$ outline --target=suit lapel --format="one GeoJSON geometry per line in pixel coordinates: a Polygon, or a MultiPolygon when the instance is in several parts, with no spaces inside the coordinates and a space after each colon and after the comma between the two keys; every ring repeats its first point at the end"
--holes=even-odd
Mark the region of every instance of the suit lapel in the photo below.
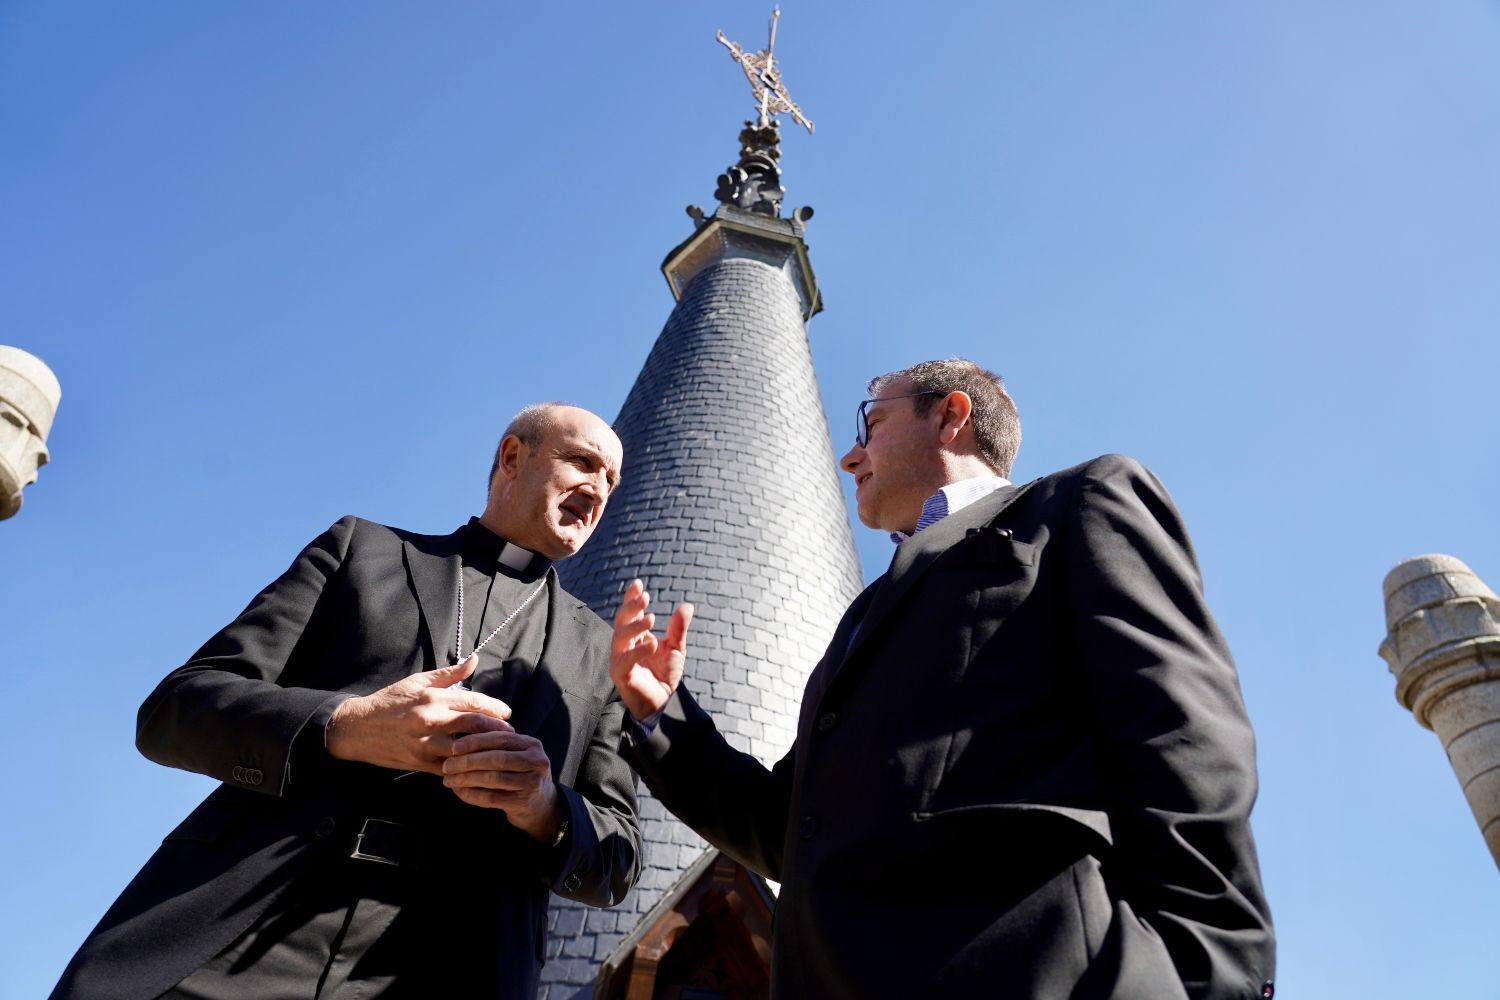
{"type": "Polygon", "coordinates": [[[452,657],[451,643],[457,623],[457,613],[455,588],[461,569],[458,535],[454,534],[438,539],[439,543],[427,551],[420,549],[409,539],[403,539],[403,554],[414,593],[426,626],[426,640],[431,663],[438,666],[448,665],[452,657]]]}
{"type": "Polygon", "coordinates": [[[875,596],[884,581],[883,575],[870,584],[854,600],[841,619],[823,657],[810,674],[804,690],[803,704],[805,717],[809,708],[814,707],[819,703],[831,679],[845,658],[875,596]]]}
{"type": "Polygon", "coordinates": [[[963,539],[968,531],[994,520],[1029,489],[1032,483],[1021,486],[1004,487],[928,527],[899,546],[889,569],[880,582],[854,638],[842,660],[840,669],[866,647],[883,622],[897,607],[902,599],[940,556],[956,543],[963,539]]]}

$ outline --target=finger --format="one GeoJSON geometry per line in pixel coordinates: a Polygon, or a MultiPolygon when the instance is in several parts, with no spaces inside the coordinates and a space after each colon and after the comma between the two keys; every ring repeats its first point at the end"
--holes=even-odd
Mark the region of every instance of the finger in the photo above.
{"type": "MultiPolygon", "coordinates": [[[[445,725],[443,734],[454,742],[467,736],[496,733],[505,734],[515,732],[509,722],[486,714],[474,713],[467,713],[456,717],[445,725]]],[[[453,752],[451,747],[448,752],[453,752]]]]}
{"type": "Polygon", "coordinates": [[[433,766],[426,768],[441,773],[443,762],[455,752],[454,748],[457,741],[465,737],[480,733],[512,731],[509,723],[484,715],[464,715],[446,724],[452,727],[449,731],[435,731],[423,740],[423,753],[433,766]]]}
{"type": "Polygon", "coordinates": [[[645,606],[647,602],[642,599],[645,593],[643,582],[637,578],[629,582],[623,595],[620,607],[615,616],[615,624],[618,626],[636,617],[645,606]]]}
{"type": "Polygon", "coordinates": [[[531,736],[510,731],[473,732],[456,737],[451,751],[453,755],[471,755],[478,752],[496,750],[512,751],[540,748],[540,741],[531,736]]]}
{"type": "Polygon", "coordinates": [[[451,744],[451,739],[445,736],[437,735],[424,740],[420,747],[414,749],[406,763],[406,769],[439,775],[444,773],[443,766],[448,757],[447,749],[451,744]]]}
{"type": "Polygon", "coordinates": [[[613,642],[614,647],[618,650],[623,650],[630,643],[636,640],[644,632],[649,632],[654,622],[653,617],[648,614],[625,623],[616,625],[613,642]]]}
{"type": "Polygon", "coordinates": [[[522,782],[536,783],[541,775],[551,773],[545,755],[534,750],[520,751],[491,750],[448,758],[443,769],[444,778],[462,779],[460,784],[494,787],[519,787],[522,782]]]}
{"type": "Polygon", "coordinates": [[[444,774],[443,786],[453,789],[482,789],[495,792],[516,793],[535,786],[537,781],[535,776],[485,770],[472,772],[444,774]]]}
{"type": "Polygon", "coordinates": [[[511,707],[503,701],[481,693],[467,690],[454,691],[446,706],[454,711],[464,713],[474,713],[491,717],[498,720],[507,720],[511,714],[511,707]]]}
{"type": "Polygon", "coordinates": [[[685,603],[679,605],[673,612],[669,621],[664,642],[667,647],[678,652],[685,652],[687,634],[694,612],[693,604],[685,603]]]}
{"type": "Polygon", "coordinates": [[[448,758],[443,769],[443,777],[455,779],[458,784],[474,786],[515,788],[535,786],[544,775],[550,778],[550,767],[545,753],[539,747],[523,750],[490,750],[448,758]]]}
{"type": "Polygon", "coordinates": [[[462,682],[472,675],[477,666],[477,654],[471,654],[468,658],[457,664],[439,667],[416,676],[424,680],[428,686],[443,688],[449,688],[462,682]]]}

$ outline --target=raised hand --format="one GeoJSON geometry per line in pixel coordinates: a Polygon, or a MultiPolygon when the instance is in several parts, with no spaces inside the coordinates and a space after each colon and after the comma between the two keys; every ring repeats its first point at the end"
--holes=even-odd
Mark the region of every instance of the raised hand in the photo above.
{"type": "Polygon", "coordinates": [[[408,676],[371,694],[346,700],[333,711],[325,734],[329,754],[338,759],[360,761],[392,769],[444,774],[443,762],[452,754],[454,741],[465,734],[488,732],[510,732],[510,708],[502,701],[461,687],[477,666],[476,655],[458,664],[408,676]]]}
{"type": "Polygon", "coordinates": [[[655,616],[647,611],[651,599],[640,579],[629,582],[614,621],[614,635],[611,647],[610,676],[628,711],[638,720],[646,719],[665,706],[681,679],[684,670],[686,637],[693,613],[692,604],[681,604],[673,612],[669,620],[665,637],[659,640],[652,632],[655,616]]]}

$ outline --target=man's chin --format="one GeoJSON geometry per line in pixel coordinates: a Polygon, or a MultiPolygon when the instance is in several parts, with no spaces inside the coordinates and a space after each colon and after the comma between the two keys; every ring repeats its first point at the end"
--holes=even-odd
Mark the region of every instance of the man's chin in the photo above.
{"type": "Polygon", "coordinates": [[[567,558],[577,553],[592,534],[592,529],[575,526],[554,531],[549,539],[548,551],[544,553],[550,559],[555,561],[567,558]]]}

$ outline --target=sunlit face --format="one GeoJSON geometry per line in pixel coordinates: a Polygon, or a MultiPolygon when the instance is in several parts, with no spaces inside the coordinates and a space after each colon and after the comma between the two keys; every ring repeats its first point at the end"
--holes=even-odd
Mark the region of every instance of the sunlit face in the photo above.
{"type": "Polygon", "coordinates": [[[619,481],[623,451],[619,439],[604,421],[584,409],[559,406],[552,414],[551,427],[534,450],[510,436],[500,446],[500,462],[490,489],[490,504],[484,519],[509,541],[555,560],[572,555],[586,542],[602,517],[609,495],[619,481]]]}
{"type": "Polygon", "coordinates": [[[941,408],[935,406],[924,418],[917,415],[914,398],[897,398],[913,391],[906,382],[893,382],[882,387],[866,410],[867,444],[855,444],[840,461],[840,467],[854,477],[858,515],[865,526],[888,531],[913,532],[925,500],[943,483],[940,455],[941,408]]]}

